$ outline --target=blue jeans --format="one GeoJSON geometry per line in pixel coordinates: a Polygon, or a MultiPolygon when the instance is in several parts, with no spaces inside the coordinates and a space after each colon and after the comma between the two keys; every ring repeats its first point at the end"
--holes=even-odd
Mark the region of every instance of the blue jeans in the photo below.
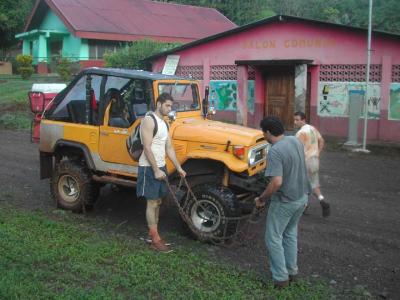
{"type": "Polygon", "coordinates": [[[272,275],[273,281],[287,281],[289,275],[295,275],[298,273],[297,258],[297,230],[299,221],[309,197],[306,195],[296,201],[284,202],[277,200],[272,200],[269,207],[267,218],[265,238],[269,259],[270,268],[272,275]]]}

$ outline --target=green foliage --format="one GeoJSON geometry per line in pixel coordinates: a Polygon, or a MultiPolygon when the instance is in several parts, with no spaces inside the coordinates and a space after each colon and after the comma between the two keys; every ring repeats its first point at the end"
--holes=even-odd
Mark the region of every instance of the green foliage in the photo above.
{"type": "Polygon", "coordinates": [[[21,111],[15,111],[13,112],[2,112],[0,115],[0,128],[11,129],[29,129],[30,127],[31,122],[32,118],[29,113],[21,111]]]}
{"type": "Polygon", "coordinates": [[[33,59],[31,55],[17,55],[16,59],[17,63],[17,69],[18,75],[19,73],[24,80],[25,80],[29,79],[32,75],[34,71],[32,64],[33,59]]]}
{"type": "Polygon", "coordinates": [[[68,82],[71,78],[72,72],[72,65],[71,61],[68,58],[62,57],[58,60],[58,64],[56,68],[56,71],[64,82],[68,82]]]}
{"type": "Polygon", "coordinates": [[[133,69],[139,69],[148,70],[150,67],[142,60],[147,57],[166,50],[176,47],[180,45],[180,43],[163,43],[147,39],[144,40],[136,41],[125,47],[120,49],[114,53],[106,53],[103,58],[104,58],[106,67],[124,68],[133,69]]]}
{"type": "MultiPolygon", "coordinates": [[[[215,8],[235,23],[241,25],[274,15],[281,14],[313,19],[366,28],[368,24],[368,0],[267,0],[253,0],[249,1],[233,0],[199,0],[174,0],[169,2],[175,2],[185,4],[215,8]]],[[[382,30],[395,33],[400,33],[400,6],[397,0],[375,0],[373,5],[373,30],[382,30]]]]}
{"type": "MultiPolygon", "coordinates": [[[[271,0],[267,3],[271,9],[277,13],[313,19],[338,23],[351,26],[367,28],[368,24],[368,14],[369,0],[348,0],[344,1],[336,0],[271,0]]],[[[400,7],[397,0],[375,0],[373,4],[373,30],[381,30],[396,33],[400,33],[400,7]]]]}
{"type": "MultiPolygon", "coordinates": [[[[101,224],[85,224],[85,220],[63,211],[55,211],[51,218],[33,213],[19,212],[0,205],[0,248],[2,252],[0,260],[0,299],[190,299],[330,299],[330,292],[327,287],[316,282],[311,285],[304,281],[290,287],[283,291],[277,291],[272,288],[271,282],[265,282],[259,275],[224,264],[211,261],[202,245],[197,244],[192,246],[176,245],[174,253],[166,254],[155,253],[137,239],[131,240],[129,236],[102,231],[101,224]],[[74,221],[80,225],[72,225],[70,221],[74,221]]],[[[12,195],[1,195],[1,199],[9,199],[12,195]]]]}
{"type": "Polygon", "coordinates": [[[32,9],[33,5],[36,2],[33,0],[20,0],[16,1],[12,0],[1,0],[0,3],[0,57],[5,55],[6,52],[11,46],[16,44],[15,34],[22,32],[27,18],[32,9]]]}

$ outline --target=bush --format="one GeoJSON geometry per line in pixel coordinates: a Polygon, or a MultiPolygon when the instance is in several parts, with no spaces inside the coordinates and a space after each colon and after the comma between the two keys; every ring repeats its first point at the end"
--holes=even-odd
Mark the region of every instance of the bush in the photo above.
{"type": "Polygon", "coordinates": [[[52,55],[50,59],[50,61],[48,65],[50,73],[56,73],[57,71],[57,67],[59,63],[60,57],[61,59],[60,55],[56,54],[58,55],[52,55]]]}
{"type": "Polygon", "coordinates": [[[139,41],[133,42],[128,46],[119,50],[114,53],[106,53],[103,58],[105,62],[105,66],[108,67],[122,68],[137,69],[149,70],[150,66],[142,60],[145,58],[158,53],[181,45],[180,43],[163,43],[147,39],[139,41]]]}
{"type": "Polygon", "coordinates": [[[70,80],[72,72],[71,67],[71,61],[67,58],[60,58],[60,59],[56,68],[57,73],[58,73],[64,82],[66,82],[70,80]]]}
{"type": "Polygon", "coordinates": [[[80,61],[73,61],[75,62],[71,62],[71,66],[70,71],[71,71],[71,75],[76,75],[80,72],[81,68],[81,66],[79,62],[80,61]]]}
{"type": "Polygon", "coordinates": [[[30,78],[34,72],[34,69],[32,65],[33,59],[31,55],[17,55],[16,59],[17,63],[17,73],[21,75],[22,79],[26,80],[30,78]]]}

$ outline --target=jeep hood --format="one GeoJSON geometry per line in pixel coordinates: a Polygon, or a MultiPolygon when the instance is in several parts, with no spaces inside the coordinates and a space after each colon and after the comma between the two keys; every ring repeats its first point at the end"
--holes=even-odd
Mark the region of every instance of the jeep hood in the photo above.
{"type": "Polygon", "coordinates": [[[178,123],[173,133],[173,138],[177,140],[181,140],[206,143],[215,144],[227,144],[229,139],[231,145],[236,145],[251,146],[263,139],[262,131],[242,126],[215,121],[200,119],[186,119],[182,121],[177,120],[178,123]]]}

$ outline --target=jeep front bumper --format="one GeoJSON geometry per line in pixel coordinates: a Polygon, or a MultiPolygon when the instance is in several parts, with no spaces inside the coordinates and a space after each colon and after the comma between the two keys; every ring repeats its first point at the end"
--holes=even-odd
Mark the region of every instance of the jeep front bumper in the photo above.
{"type": "Polygon", "coordinates": [[[247,175],[249,174],[241,173],[240,174],[234,173],[230,173],[229,176],[229,186],[233,186],[249,192],[253,192],[259,194],[261,194],[265,189],[268,183],[268,178],[264,176],[264,172],[260,172],[252,176],[247,175]]]}

